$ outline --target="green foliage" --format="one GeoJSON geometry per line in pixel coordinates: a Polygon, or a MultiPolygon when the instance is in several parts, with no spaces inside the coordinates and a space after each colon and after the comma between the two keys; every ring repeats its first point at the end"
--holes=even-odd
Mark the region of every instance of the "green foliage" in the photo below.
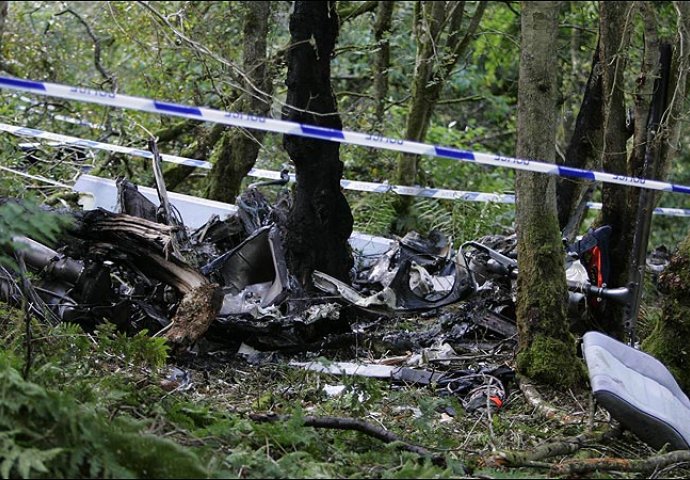
{"type": "Polygon", "coordinates": [[[93,477],[114,478],[206,478],[207,473],[201,461],[196,455],[168,440],[142,432],[144,425],[125,415],[110,419],[92,405],[76,403],[70,395],[46,389],[37,384],[25,381],[3,355],[0,359],[0,428],[4,433],[0,436],[3,462],[0,468],[4,479],[16,476],[34,479],[37,475],[55,478],[93,477]]]}
{"type": "MultiPolygon", "coordinates": [[[[0,245],[10,245],[16,249],[21,249],[22,245],[11,240],[13,236],[26,236],[43,243],[52,244],[56,241],[58,234],[72,222],[70,217],[46,211],[30,202],[18,203],[10,201],[0,205],[0,245]]],[[[4,255],[4,251],[0,249],[0,262],[4,259],[8,262],[8,258],[4,255]]]]}
{"type": "Polygon", "coordinates": [[[130,337],[122,332],[117,332],[114,324],[101,324],[96,331],[97,344],[100,351],[106,351],[111,350],[119,353],[127,364],[139,364],[148,365],[152,367],[160,367],[165,364],[169,351],[169,346],[164,337],[149,337],[147,331],[143,330],[130,337]]]}
{"type": "Polygon", "coordinates": [[[18,235],[22,235],[30,237],[42,242],[47,242],[51,243],[56,240],[56,236],[60,230],[61,223],[65,217],[61,217],[41,210],[37,207],[31,204],[21,204],[13,202],[10,202],[0,205],[0,242],[4,244],[9,243],[12,237],[18,235]]]}

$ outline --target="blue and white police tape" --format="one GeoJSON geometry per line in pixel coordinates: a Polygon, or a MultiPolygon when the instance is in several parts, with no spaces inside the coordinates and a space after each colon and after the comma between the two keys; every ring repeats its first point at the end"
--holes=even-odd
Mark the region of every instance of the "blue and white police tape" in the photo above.
{"type": "MultiPolygon", "coordinates": [[[[411,186],[393,185],[386,183],[369,182],[343,179],[340,183],[344,189],[373,193],[386,193],[391,192],[402,195],[441,199],[480,202],[489,202],[509,204],[515,203],[515,196],[511,194],[502,194],[452,190],[411,186]]],[[[0,130],[20,136],[50,140],[62,145],[103,150],[151,159],[153,156],[151,152],[144,150],[88,140],[76,137],[53,133],[41,130],[21,127],[0,123],[0,130]]],[[[208,162],[172,155],[160,154],[163,161],[189,166],[210,169],[212,165],[208,162]]],[[[684,217],[690,217],[690,209],[668,208],[654,208],[654,214],[684,217]]],[[[277,171],[254,168],[247,174],[250,176],[276,180],[281,178],[281,173],[277,171]]],[[[594,209],[601,209],[601,203],[588,202],[588,207],[594,209]]],[[[295,175],[290,173],[290,180],[295,182],[295,175]]],[[[5,171],[17,172],[4,168],[5,171]]],[[[65,184],[56,184],[61,186],[65,184]]]]}
{"type": "MultiPolygon", "coordinates": [[[[341,180],[341,186],[345,189],[377,193],[391,192],[403,195],[454,200],[459,200],[483,202],[514,203],[514,196],[489,193],[473,192],[387,184],[350,180],[341,180]]],[[[60,143],[67,146],[96,149],[152,159],[154,154],[146,150],[94,141],[45,131],[37,129],[16,126],[0,123],[0,130],[20,136],[38,138],[60,143]]],[[[209,162],[172,155],[161,154],[161,160],[186,166],[210,169],[211,165],[209,162]]],[[[247,175],[261,178],[280,179],[280,172],[253,168],[247,175]]],[[[295,181],[294,173],[290,180],[295,181]]]]}
{"type": "Polygon", "coordinates": [[[135,110],[212,122],[247,128],[306,137],[420,155],[426,155],[501,167],[572,178],[603,182],[656,190],[690,194],[690,187],[656,180],[626,176],[556,165],[550,163],[470,151],[404,140],[373,134],[333,129],[235,112],[229,112],[201,107],[184,105],[102,91],[84,87],[78,87],[0,76],[0,87],[42,95],[135,110]]]}

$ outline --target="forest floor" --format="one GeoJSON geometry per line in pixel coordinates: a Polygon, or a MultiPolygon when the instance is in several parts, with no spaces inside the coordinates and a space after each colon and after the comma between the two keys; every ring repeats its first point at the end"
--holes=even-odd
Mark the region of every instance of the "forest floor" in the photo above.
{"type": "MultiPolygon", "coordinates": [[[[508,386],[502,408],[467,412],[461,397],[441,394],[432,386],[423,386],[356,376],[340,376],[303,370],[288,365],[289,358],[282,355],[255,355],[253,365],[233,355],[209,352],[182,360],[181,366],[192,375],[186,391],[177,393],[191,401],[248,420],[250,427],[240,451],[248,448],[251,454],[238,454],[238,448],[226,443],[229,462],[240,477],[281,476],[291,477],[438,478],[452,477],[489,478],[583,477],[604,478],[688,478],[690,465],[676,462],[641,466],[634,463],[659,454],[629,432],[623,431],[604,409],[596,406],[589,389],[558,391],[546,388],[519,377],[508,386]],[[342,418],[354,419],[371,427],[384,429],[398,437],[396,442],[383,441],[360,431],[337,430],[333,426],[342,418]],[[339,395],[327,395],[328,386],[344,386],[339,395]],[[264,423],[265,416],[279,416],[279,422],[264,423]],[[408,445],[423,447],[421,452],[409,452],[408,445]]],[[[492,352],[466,351],[449,362],[445,367],[461,370],[486,366],[513,365],[513,350],[509,344],[492,352]]],[[[356,360],[367,364],[375,363],[366,345],[353,345],[349,348],[321,353],[320,357],[333,361],[356,360]]],[[[434,320],[417,318],[418,325],[434,320]]],[[[395,329],[401,327],[393,320],[388,327],[395,329]]],[[[402,328],[411,328],[408,319],[402,328]]]]}
{"type": "MultiPolygon", "coordinates": [[[[171,441],[194,454],[203,467],[201,476],[224,478],[689,478],[690,464],[676,459],[656,460],[661,453],[653,450],[628,431],[622,431],[603,408],[595,406],[589,389],[556,391],[520,378],[508,383],[501,408],[468,411],[462,397],[444,394],[432,385],[419,385],[381,379],[320,373],[289,365],[292,360],[353,361],[371,364],[385,357],[391,365],[411,357],[402,351],[384,351],[364,335],[340,346],[310,353],[250,352],[248,356],[214,343],[201,341],[194,353],[160,354],[161,340],[141,335],[126,337],[108,329],[88,337],[76,328],[33,326],[31,353],[27,354],[25,321],[17,311],[0,311],[3,336],[8,347],[2,358],[12,355],[14,367],[28,373],[28,378],[47,391],[71,396],[80,404],[92,404],[109,420],[123,416],[137,420],[141,432],[171,441]]],[[[458,370],[513,365],[514,342],[496,342],[492,351],[467,348],[442,366],[458,370]]],[[[434,316],[388,319],[380,333],[423,330],[438,319],[434,316]]],[[[163,476],[176,476],[175,459],[161,456],[160,461],[174,468],[163,476]]],[[[53,447],[64,447],[58,437],[53,447]]],[[[477,345],[491,343],[478,338],[477,345]]],[[[6,412],[0,408],[0,421],[6,412]]]]}

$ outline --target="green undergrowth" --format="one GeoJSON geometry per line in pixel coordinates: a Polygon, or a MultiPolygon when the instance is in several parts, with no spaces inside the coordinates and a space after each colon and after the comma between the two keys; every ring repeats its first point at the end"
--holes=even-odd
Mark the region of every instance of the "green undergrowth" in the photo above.
{"type": "MultiPolygon", "coordinates": [[[[105,325],[90,337],[74,326],[49,327],[32,322],[30,367],[27,373],[26,324],[20,312],[0,310],[0,329],[5,347],[0,354],[0,475],[4,478],[455,478],[479,475],[491,478],[547,477],[548,471],[536,469],[495,469],[483,467],[479,458],[496,450],[527,449],[554,438],[582,433],[584,425],[565,426],[535,414],[514,385],[503,408],[490,416],[466,413],[459,398],[440,395],[433,388],[408,385],[395,386],[386,381],[354,377],[343,378],[293,368],[283,363],[255,366],[229,356],[225,360],[199,355],[186,358],[171,358],[162,340],[141,334],[128,337],[105,325]],[[422,446],[445,459],[446,465],[435,464],[429,459],[400,449],[400,443],[388,444],[359,432],[307,427],[301,421],[307,415],[357,418],[396,433],[403,441],[422,446]],[[189,388],[171,383],[169,377],[173,362],[192,376],[189,388]],[[286,415],[285,421],[259,423],[252,414],[286,415]],[[343,394],[330,397],[324,391],[325,385],[344,385],[343,394]]],[[[565,394],[549,401],[568,402],[565,394]]]]}

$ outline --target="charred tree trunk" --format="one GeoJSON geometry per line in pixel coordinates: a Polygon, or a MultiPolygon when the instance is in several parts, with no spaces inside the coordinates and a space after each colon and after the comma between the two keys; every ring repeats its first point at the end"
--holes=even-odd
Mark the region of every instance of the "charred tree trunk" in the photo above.
{"type": "MultiPolygon", "coordinates": [[[[270,14],[270,1],[253,1],[242,4],[246,10],[243,27],[244,48],[243,46],[244,97],[240,103],[242,112],[265,117],[270,110],[271,104],[272,81],[269,73],[266,47],[270,14]]],[[[255,164],[265,132],[257,130],[250,131],[245,129],[236,128],[223,132],[211,155],[213,166],[210,176],[209,197],[216,200],[232,203],[240,191],[242,180],[255,164]]]]}
{"type": "MultiPolygon", "coordinates": [[[[603,138],[602,119],[602,81],[600,71],[598,50],[596,51],[592,63],[592,67],[576,122],[574,131],[566,152],[564,164],[569,167],[582,168],[588,168],[600,164],[602,142],[603,138]]],[[[585,210],[583,203],[587,201],[586,193],[591,185],[586,182],[569,179],[560,179],[557,186],[557,200],[559,225],[563,235],[571,240],[577,233],[584,217],[585,210]]]]}
{"type": "MultiPolygon", "coordinates": [[[[282,143],[296,167],[297,181],[293,207],[288,218],[287,244],[289,268],[305,286],[311,285],[311,272],[318,270],[349,283],[353,262],[348,240],[352,232],[353,218],[348,204],[340,188],[343,166],[339,158],[339,143],[286,135],[282,143]]],[[[337,37],[339,25],[334,2],[316,1],[296,1],[290,20],[291,46],[288,52],[287,102],[282,119],[340,130],[342,126],[330,80],[330,63],[337,37]]]]}
{"type": "MultiPolygon", "coordinates": [[[[516,177],[518,254],[519,269],[517,299],[517,317],[519,340],[518,369],[528,376],[550,385],[569,386],[579,381],[583,371],[576,357],[575,342],[569,333],[566,313],[567,291],[563,261],[563,249],[559,230],[556,203],[556,186],[554,177],[520,171],[516,177]]],[[[557,78],[556,63],[552,61],[552,50],[557,41],[560,2],[523,2],[521,18],[522,37],[518,92],[518,124],[517,157],[528,159],[541,159],[554,163],[555,157],[557,78]]]]}

